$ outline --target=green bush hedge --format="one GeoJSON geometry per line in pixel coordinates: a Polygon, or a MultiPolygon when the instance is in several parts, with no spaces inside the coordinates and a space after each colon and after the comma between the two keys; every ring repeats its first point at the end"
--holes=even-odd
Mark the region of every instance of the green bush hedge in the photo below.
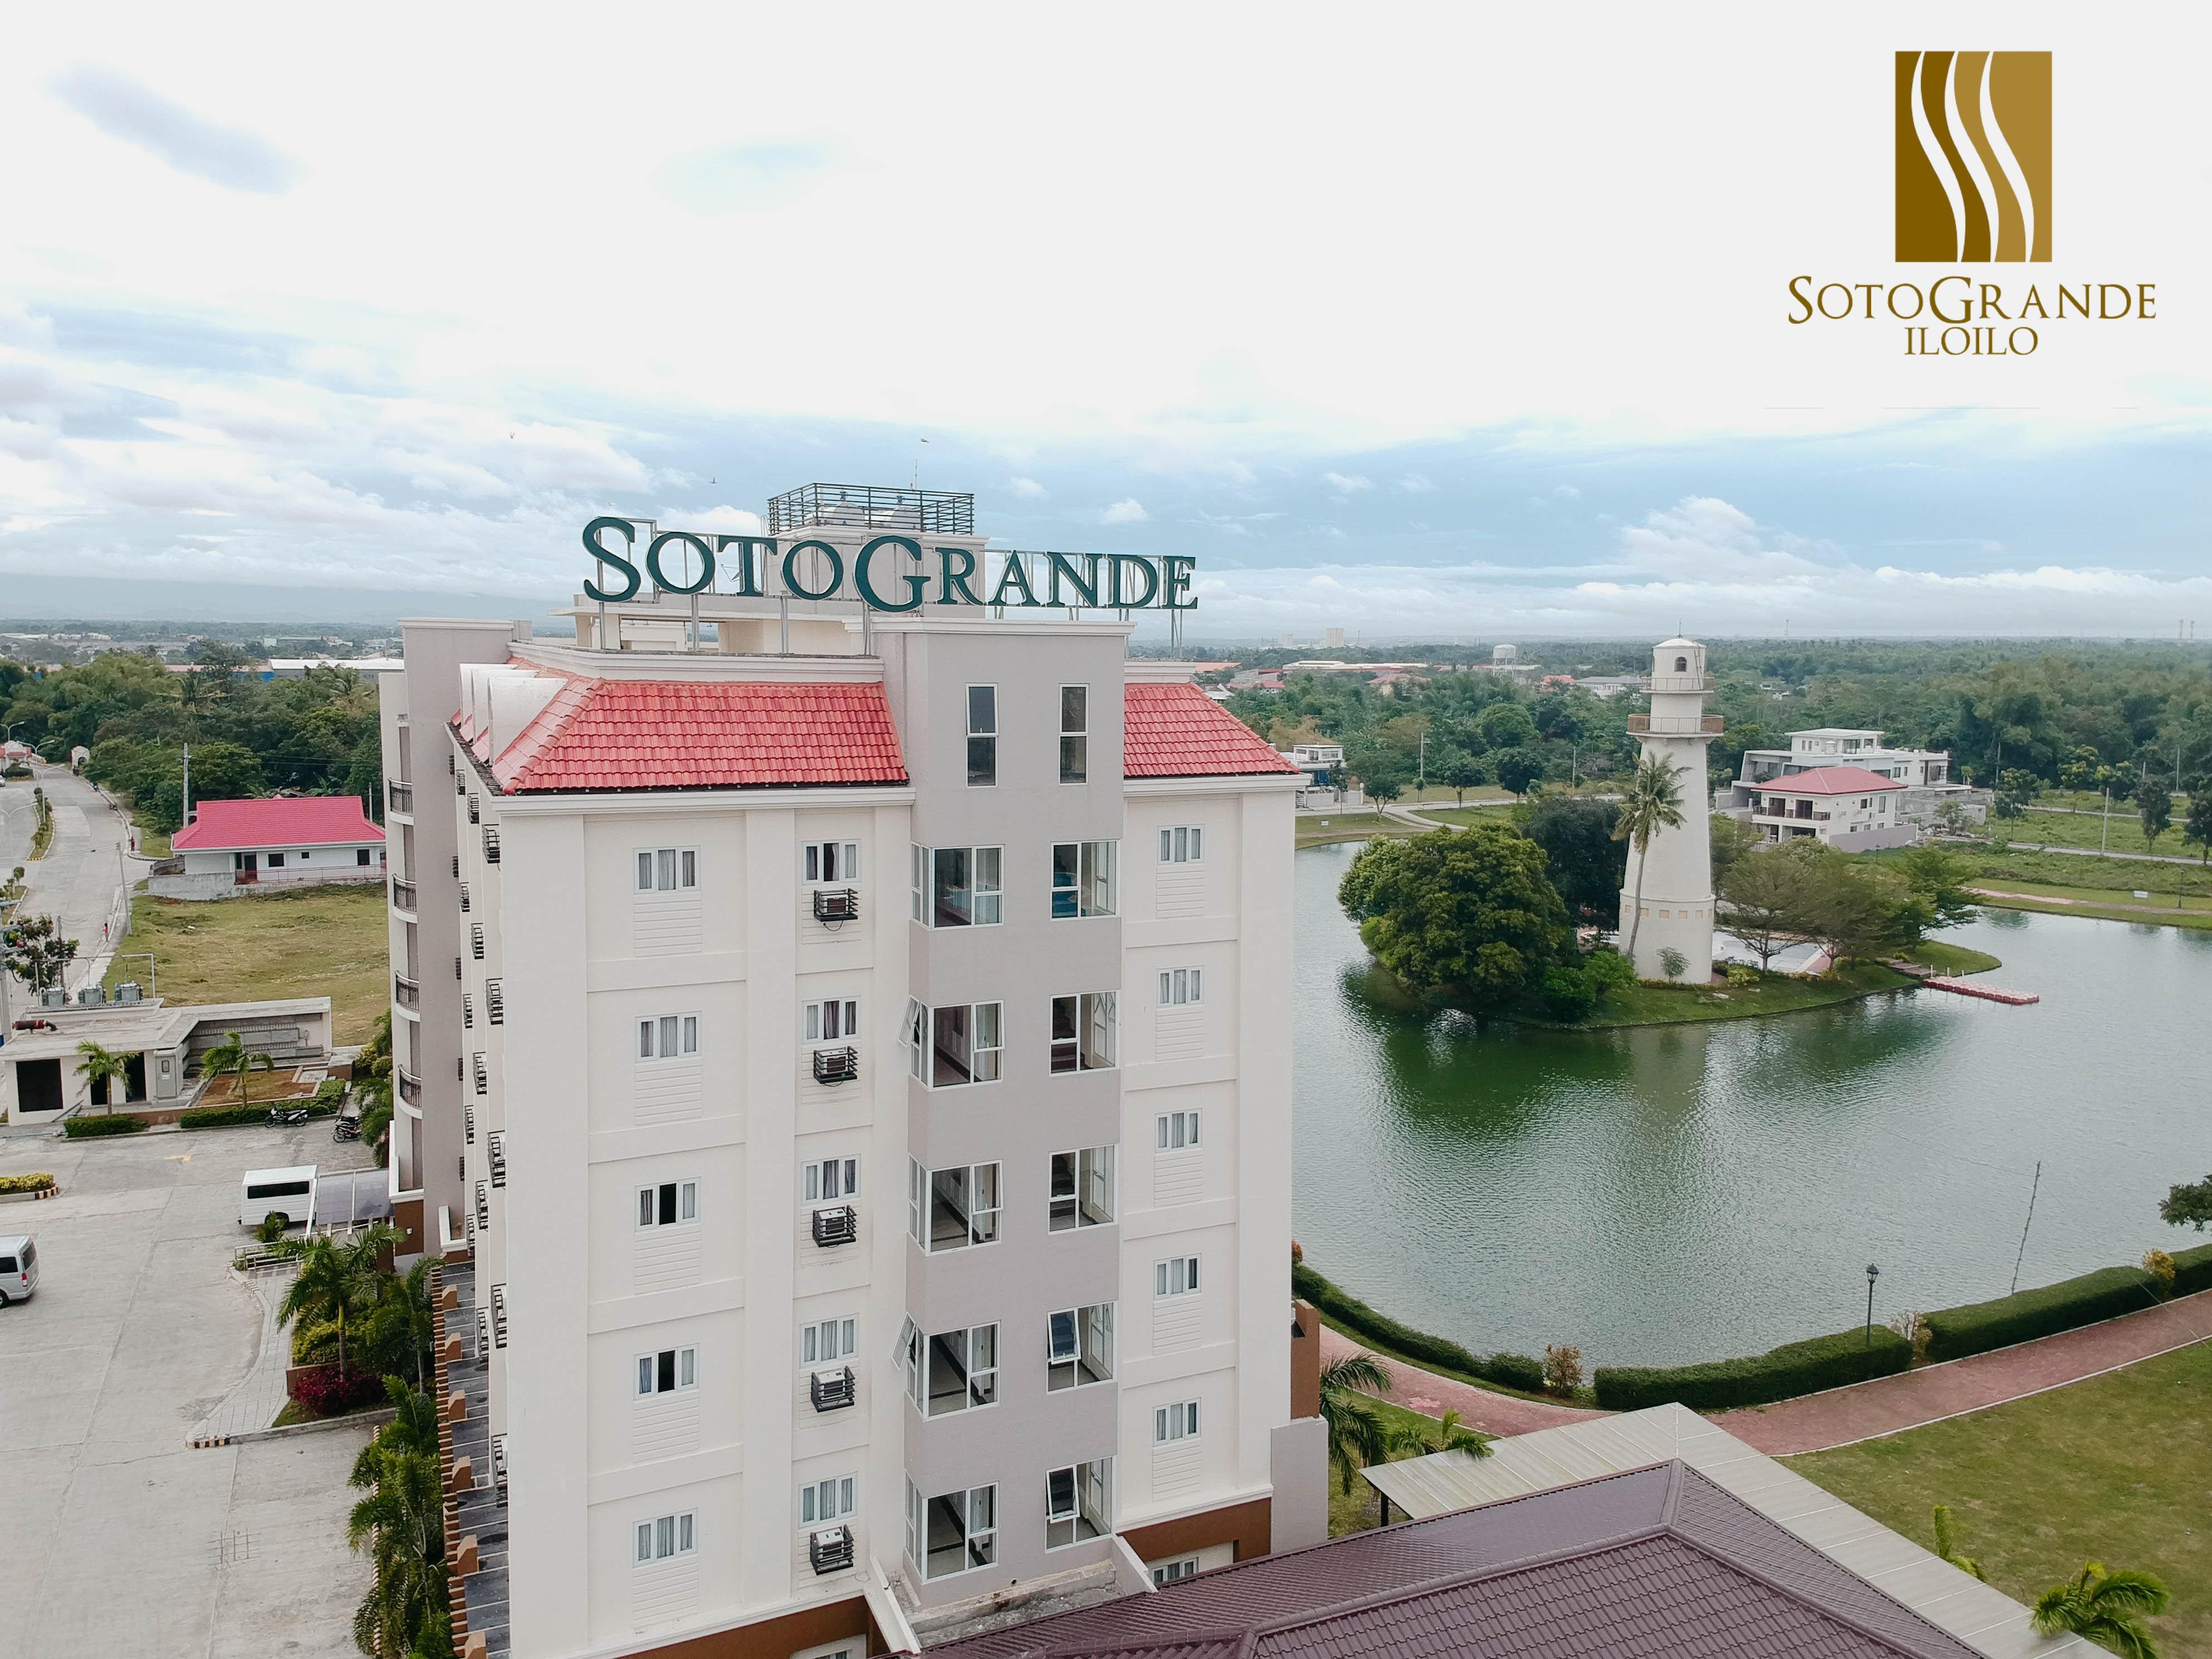
{"type": "Polygon", "coordinates": [[[1875,1327],[1869,1340],[1863,1328],[1784,1345],[1758,1356],[1672,1368],[1598,1367],[1594,1377],[1598,1404],[1607,1409],[1633,1410],[1671,1401],[1703,1411],[1767,1403],[1903,1371],[1911,1364],[1911,1345],[1885,1327],[1875,1327]]]}
{"type": "MultiPolygon", "coordinates": [[[[186,1129],[265,1124],[271,1106],[250,1103],[243,1105],[221,1106],[192,1109],[181,1114],[178,1121],[179,1127],[186,1129]]],[[[325,1102],[319,1094],[307,1103],[292,1102],[282,1103],[290,1109],[304,1105],[311,1118],[331,1116],[338,1109],[336,1097],[325,1102]]]]}
{"type": "Polygon", "coordinates": [[[2212,1288],[2212,1243],[2172,1253],[2176,1273],[2173,1294],[2177,1296],[2190,1294],[2212,1288]]]}
{"type": "Polygon", "coordinates": [[[75,1115],[64,1120],[65,1135],[72,1139],[95,1138],[134,1133],[144,1130],[147,1126],[143,1120],[127,1113],[110,1115],[90,1116],[75,1115]]]}
{"type": "Polygon", "coordinates": [[[0,1194],[16,1194],[43,1191],[54,1188],[55,1179],[52,1173],[38,1172],[0,1176],[0,1194]]]}
{"type": "MultiPolygon", "coordinates": [[[[1988,1302],[1934,1311],[1925,1316],[1930,1334],[1927,1357],[1932,1361],[1951,1360],[2085,1325],[2156,1305],[2160,1299],[2156,1279],[2137,1267],[2116,1267],[1988,1302]]],[[[2177,1291],[2181,1287],[2181,1260],[2177,1257],[2177,1291]]]]}
{"type": "Polygon", "coordinates": [[[1311,1303],[1344,1328],[1370,1342],[1420,1364],[1437,1365],[1469,1376],[1481,1375],[1481,1362],[1474,1353],[1457,1343],[1406,1327],[1347,1293],[1301,1261],[1292,1265],[1292,1285],[1295,1295],[1311,1303]]]}
{"type": "Polygon", "coordinates": [[[1541,1363],[1530,1356],[1506,1352],[1499,1352],[1490,1356],[1483,1364],[1480,1373],[1486,1379],[1499,1385],[1533,1394],[1543,1392],[1544,1373],[1541,1363]]]}

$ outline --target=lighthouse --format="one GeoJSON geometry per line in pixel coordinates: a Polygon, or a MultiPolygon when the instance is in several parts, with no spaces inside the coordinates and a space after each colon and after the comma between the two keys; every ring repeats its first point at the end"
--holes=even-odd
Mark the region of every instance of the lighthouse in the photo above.
{"type": "Polygon", "coordinates": [[[1711,975],[1713,918],[1706,746],[1722,732],[1722,719],[1703,712],[1711,689],[1703,644],[1677,637],[1655,647],[1651,672],[1642,684],[1650,699],[1650,713],[1629,716],[1629,732],[1645,757],[1656,757],[1674,770],[1682,823],[1655,829],[1642,855],[1631,842],[1620,905],[1620,942],[1630,952],[1639,979],[1666,980],[1665,951],[1679,951],[1683,964],[1678,979],[1685,984],[1705,984],[1711,975]]]}

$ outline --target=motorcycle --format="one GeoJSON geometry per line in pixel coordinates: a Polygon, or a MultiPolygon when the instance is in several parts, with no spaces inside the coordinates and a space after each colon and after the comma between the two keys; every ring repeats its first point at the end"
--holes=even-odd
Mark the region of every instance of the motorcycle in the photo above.
{"type": "Polygon", "coordinates": [[[358,1118],[342,1116],[334,1121],[333,1142],[358,1142],[362,1138],[361,1124],[358,1118]]]}
{"type": "Polygon", "coordinates": [[[270,1126],[295,1126],[307,1122],[311,1115],[307,1107],[288,1107],[281,1106],[271,1106],[265,1121],[270,1126]]]}

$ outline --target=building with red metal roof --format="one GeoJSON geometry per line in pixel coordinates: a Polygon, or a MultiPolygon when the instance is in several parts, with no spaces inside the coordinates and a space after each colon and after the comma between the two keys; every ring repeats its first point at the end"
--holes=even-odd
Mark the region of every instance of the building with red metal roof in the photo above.
{"type": "Polygon", "coordinates": [[[157,865],[149,879],[149,891],[157,896],[211,900],[253,890],[322,883],[381,881],[385,873],[385,831],[368,817],[357,797],[322,795],[193,802],[191,822],[171,836],[171,857],[157,865]]]}

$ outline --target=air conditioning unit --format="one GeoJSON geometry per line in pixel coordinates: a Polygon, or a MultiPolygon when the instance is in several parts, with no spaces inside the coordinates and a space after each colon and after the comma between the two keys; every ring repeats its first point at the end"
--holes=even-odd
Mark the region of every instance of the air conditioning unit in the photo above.
{"type": "Polygon", "coordinates": [[[850,1527],[842,1525],[810,1533],[808,1545],[810,1564],[817,1576],[850,1569],[854,1564],[854,1540],[850,1527]]]}
{"type": "Polygon", "coordinates": [[[814,1371],[810,1376],[809,1389],[811,1406],[817,1413],[825,1413],[849,1407],[856,1403],[855,1374],[850,1366],[837,1366],[814,1371]]]}
{"type": "Polygon", "coordinates": [[[40,1006],[49,1008],[65,1008],[69,1003],[69,996],[65,988],[59,987],[47,987],[40,993],[40,1006]]]}
{"type": "Polygon", "coordinates": [[[125,981],[118,982],[115,988],[114,1000],[117,1004],[138,1004],[143,1000],[142,989],[136,981],[125,981]]]}
{"type": "Polygon", "coordinates": [[[854,1206],[847,1205],[814,1209],[811,1215],[811,1237],[817,1246],[825,1248],[854,1243],[857,1238],[857,1212],[854,1206]]]}
{"type": "Polygon", "coordinates": [[[100,986],[95,984],[83,987],[78,994],[78,1002],[82,1006],[94,1007],[105,1006],[106,1002],[106,991],[100,986]]]}

